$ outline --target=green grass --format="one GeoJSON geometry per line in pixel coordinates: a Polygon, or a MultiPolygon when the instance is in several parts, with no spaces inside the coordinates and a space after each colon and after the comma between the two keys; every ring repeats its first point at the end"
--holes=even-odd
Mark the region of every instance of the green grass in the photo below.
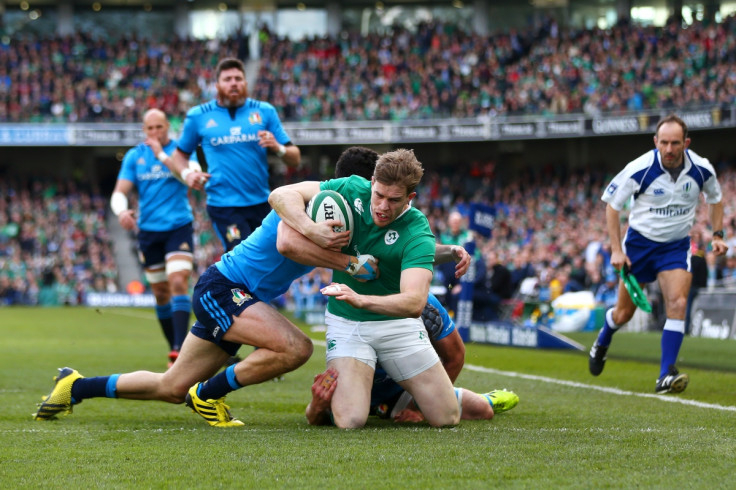
{"type": "MultiPolygon", "coordinates": [[[[0,308],[0,393],[4,402],[0,418],[0,488],[72,487],[157,488],[209,487],[220,488],[437,488],[650,487],[732,488],[736,447],[736,342],[686,338],[679,367],[691,376],[691,384],[681,396],[654,396],[653,389],[658,370],[659,334],[618,333],[605,371],[598,379],[588,375],[586,353],[571,351],[544,351],[468,344],[465,368],[456,384],[482,393],[498,386],[515,390],[522,397],[519,406],[491,421],[463,422],[456,428],[438,430],[421,425],[396,425],[388,421],[371,419],[365,429],[352,431],[307,426],[303,415],[313,375],[324,368],[324,348],[318,345],[308,365],[286,375],[282,382],[269,382],[240,390],[227,397],[233,413],[247,424],[244,428],[213,429],[185,407],[158,402],[94,399],[76,406],[73,414],[56,421],[36,422],[30,418],[41,395],[49,392],[56,369],[70,364],[87,377],[141,369],[162,370],[166,362],[166,347],[151,310],[33,309],[0,308]]],[[[578,333],[574,339],[589,346],[594,334],[578,333]]]]}

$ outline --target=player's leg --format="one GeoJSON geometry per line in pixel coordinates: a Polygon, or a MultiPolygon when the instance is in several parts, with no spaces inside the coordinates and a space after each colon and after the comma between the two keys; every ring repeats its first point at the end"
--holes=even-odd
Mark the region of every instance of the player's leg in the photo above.
{"type": "Polygon", "coordinates": [[[165,244],[166,234],[162,232],[151,232],[140,230],[138,237],[139,259],[143,265],[145,278],[150,285],[156,300],[155,312],[163,333],[167,341],[170,352],[174,349],[174,332],[173,313],[171,301],[171,292],[166,273],[165,254],[165,244]]]}
{"type": "Polygon", "coordinates": [[[190,223],[169,233],[165,245],[165,252],[166,275],[170,288],[171,296],[173,327],[172,352],[170,354],[170,362],[175,361],[190,325],[191,303],[189,292],[189,281],[193,268],[193,250],[192,225],[190,223]]]}
{"type": "Polygon", "coordinates": [[[685,329],[685,316],[687,308],[687,297],[691,284],[692,274],[684,269],[674,269],[660,272],[658,278],[665,304],[666,318],[661,339],[661,356],[660,371],[655,391],[661,393],[671,392],[678,393],[685,389],[689,381],[687,374],[679,373],[675,366],[684,337],[685,329]]]}
{"type": "Polygon", "coordinates": [[[340,357],[329,360],[327,365],[337,370],[339,374],[337,386],[332,399],[331,406],[334,423],[337,427],[345,429],[359,428],[364,426],[368,418],[370,402],[370,395],[373,378],[374,369],[372,365],[351,357],[340,357]]]}
{"type": "MultiPolygon", "coordinates": [[[[437,427],[456,425],[460,419],[459,399],[446,372],[438,360],[435,364],[416,375],[409,378],[396,381],[412,395],[417,405],[430,425],[437,427]]],[[[414,363],[410,358],[395,359],[395,366],[402,370],[409,370],[414,363]]],[[[416,358],[418,354],[416,353],[410,357],[416,358]]],[[[425,355],[419,354],[423,359],[425,355]]]]}

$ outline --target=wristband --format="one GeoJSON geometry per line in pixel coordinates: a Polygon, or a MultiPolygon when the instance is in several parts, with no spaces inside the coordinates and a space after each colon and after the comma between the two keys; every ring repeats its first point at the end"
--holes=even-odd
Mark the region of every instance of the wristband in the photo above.
{"type": "Polygon", "coordinates": [[[280,144],[276,153],[278,157],[282,157],[284,156],[286,152],[286,148],[285,146],[280,144]]]}
{"type": "Polygon", "coordinates": [[[720,238],[722,241],[724,238],[724,232],[723,230],[719,230],[717,231],[713,231],[712,234],[713,238],[720,238]]]}
{"type": "Polygon", "coordinates": [[[112,193],[110,204],[113,212],[117,217],[124,211],[128,209],[128,199],[124,193],[116,191],[112,193]]]}
{"type": "Polygon", "coordinates": [[[168,156],[168,154],[167,154],[162,150],[156,155],[157,159],[163,163],[167,160],[168,156]]]}
{"type": "Polygon", "coordinates": [[[186,180],[187,176],[191,173],[195,171],[189,168],[185,168],[180,172],[180,176],[182,180],[186,183],[186,180]]]}

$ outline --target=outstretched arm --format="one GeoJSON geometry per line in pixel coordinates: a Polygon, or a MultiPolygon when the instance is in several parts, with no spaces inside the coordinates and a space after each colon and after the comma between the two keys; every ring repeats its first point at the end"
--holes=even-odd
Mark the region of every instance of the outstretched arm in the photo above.
{"type": "Polygon", "coordinates": [[[322,248],[295,230],[281,220],[278,227],[277,240],[277,248],[280,254],[298,263],[316,267],[321,267],[347,272],[360,281],[375,279],[379,274],[378,270],[377,259],[369,255],[357,257],[322,248]]]}
{"type": "Polygon", "coordinates": [[[440,264],[452,261],[456,261],[455,273],[455,277],[459,279],[461,277],[467,272],[471,262],[471,258],[467,251],[461,246],[441,244],[437,244],[435,250],[435,264],[440,264]]]}

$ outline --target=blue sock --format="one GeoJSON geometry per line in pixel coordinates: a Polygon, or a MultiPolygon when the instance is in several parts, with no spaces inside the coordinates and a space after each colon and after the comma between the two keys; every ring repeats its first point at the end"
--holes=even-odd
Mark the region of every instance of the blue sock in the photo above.
{"type": "Polygon", "coordinates": [[[661,360],[660,378],[666,375],[671,365],[675,365],[684,336],[684,320],[676,320],[668,318],[665,323],[661,339],[661,351],[662,355],[661,360]]]}
{"type": "Polygon", "coordinates": [[[614,324],[612,317],[613,308],[610,308],[605,315],[605,319],[604,324],[601,330],[597,339],[597,344],[604,347],[608,347],[611,343],[613,334],[621,327],[614,324]]]}
{"type": "Polygon", "coordinates": [[[229,366],[223,371],[201,384],[198,389],[197,396],[204,400],[221,398],[233,391],[243,387],[238,382],[235,375],[235,365],[229,366]]]}
{"type": "Polygon", "coordinates": [[[164,335],[171,349],[173,350],[174,340],[174,329],[172,307],[171,302],[164,305],[156,305],[155,309],[157,317],[162,329],[164,335]]]}
{"type": "Polygon", "coordinates": [[[171,345],[173,350],[180,350],[181,346],[188,331],[189,325],[191,306],[191,301],[188,295],[172,296],[173,341],[171,345]]]}
{"type": "Polygon", "coordinates": [[[85,399],[90,398],[100,397],[117,398],[116,385],[120,374],[115,374],[109,376],[85,378],[81,378],[73,383],[71,393],[73,404],[78,403],[85,399]]]}

